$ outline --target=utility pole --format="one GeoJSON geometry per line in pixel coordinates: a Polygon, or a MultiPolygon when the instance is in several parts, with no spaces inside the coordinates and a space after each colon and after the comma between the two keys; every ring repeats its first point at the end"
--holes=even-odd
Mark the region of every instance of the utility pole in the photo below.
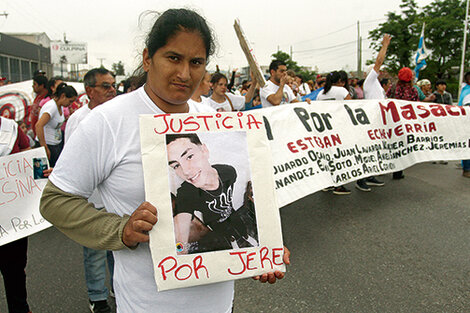
{"type": "Polygon", "coordinates": [[[464,73],[465,58],[466,48],[467,35],[468,21],[469,0],[467,0],[466,3],[466,9],[464,27],[464,34],[462,50],[462,55],[460,71],[459,80],[459,87],[458,100],[460,100],[460,96],[462,88],[463,77],[464,73]]]}
{"type": "Polygon", "coordinates": [[[358,35],[357,44],[357,72],[356,76],[360,79],[362,78],[362,38],[360,35],[360,23],[361,22],[357,21],[357,37],[358,35]]]}
{"type": "Polygon", "coordinates": [[[290,57],[292,61],[293,59],[293,49],[291,45],[290,47],[290,57]]]}

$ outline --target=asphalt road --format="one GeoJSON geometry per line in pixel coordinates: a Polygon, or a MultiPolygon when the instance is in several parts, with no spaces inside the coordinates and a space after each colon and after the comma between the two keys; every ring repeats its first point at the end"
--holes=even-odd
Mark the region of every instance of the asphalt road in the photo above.
{"type": "MultiPolygon", "coordinates": [[[[281,209],[282,224],[285,243],[292,252],[291,263],[286,278],[274,285],[261,284],[250,279],[237,281],[236,286],[235,312],[442,312],[470,312],[470,195],[469,190],[470,180],[461,176],[461,171],[456,169],[454,161],[447,165],[424,163],[405,171],[406,178],[399,181],[392,181],[389,175],[382,177],[386,184],[367,193],[356,190],[349,196],[336,196],[329,193],[318,192],[281,209]]],[[[88,313],[86,291],[84,279],[81,247],[65,237],[53,228],[31,236],[29,243],[28,278],[29,302],[34,313],[53,313],[57,312],[88,313]]],[[[0,286],[0,312],[7,312],[4,291],[0,286]]]]}

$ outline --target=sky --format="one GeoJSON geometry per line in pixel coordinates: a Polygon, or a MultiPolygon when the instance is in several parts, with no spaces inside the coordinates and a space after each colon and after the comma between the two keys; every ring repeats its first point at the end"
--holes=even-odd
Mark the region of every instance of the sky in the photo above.
{"type": "MultiPolygon", "coordinates": [[[[375,58],[376,53],[369,47],[368,32],[386,20],[386,13],[390,11],[400,12],[399,4],[402,0],[332,0],[328,1],[312,0],[283,1],[273,0],[246,0],[230,1],[218,0],[214,1],[204,0],[192,1],[174,0],[170,1],[124,0],[103,1],[93,0],[68,1],[36,0],[1,0],[0,5],[0,13],[7,12],[9,17],[0,16],[0,32],[45,32],[51,40],[63,40],[65,32],[67,40],[88,43],[88,65],[80,65],[80,68],[91,68],[101,65],[110,68],[113,63],[122,61],[125,65],[126,74],[132,72],[140,63],[146,35],[157,15],[151,12],[162,12],[167,9],[183,7],[193,9],[205,17],[215,34],[217,42],[217,51],[208,64],[208,70],[214,70],[217,64],[223,70],[240,68],[248,65],[233,28],[234,20],[238,18],[260,65],[268,65],[272,59],[271,55],[279,49],[288,53],[293,52],[293,60],[302,66],[308,66],[323,72],[342,69],[354,72],[357,68],[357,24],[359,20],[362,39],[362,69],[367,59],[375,58]]],[[[430,4],[432,0],[416,0],[420,7],[430,4]]]]}

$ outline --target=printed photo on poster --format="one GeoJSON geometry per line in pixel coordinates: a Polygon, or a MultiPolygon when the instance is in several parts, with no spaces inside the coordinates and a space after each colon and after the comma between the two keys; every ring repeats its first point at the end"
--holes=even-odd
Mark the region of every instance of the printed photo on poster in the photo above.
{"type": "Polygon", "coordinates": [[[167,134],[166,139],[167,156],[170,175],[169,179],[172,204],[176,254],[180,255],[246,248],[259,246],[258,231],[251,175],[246,136],[246,132],[238,132],[167,134]],[[236,143],[238,147],[236,152],[226,148],[228,143],[236,143]]]}
{"type": "Polygon", "coordinates": [[[33,165],[34,179],[42,179],[46,178],[44,175],[44,170],[48,169],[48,165],[47,158],[33,158],[33,165]]]}

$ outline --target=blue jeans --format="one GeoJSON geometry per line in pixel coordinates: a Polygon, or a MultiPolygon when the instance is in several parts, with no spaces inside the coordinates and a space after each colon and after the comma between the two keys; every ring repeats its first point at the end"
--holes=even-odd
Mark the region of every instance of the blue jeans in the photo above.
{"type": "Polygon", "coordinates": [[[470,160],[462,160],[462,166],[464,171],[470,171],[470,160]]]}
{"type": "Polygon", "coordinates": [[[111,288],[113,285],[113,279],[114,259],[111,251],[101,250],[95,250],[87,247],[83,247],[85,276],[89,299],[92,301],[99,301],[108,299],[109,292],[105,285],[106,277],[106,263],[108,264],[108,268],[111,277],[110,280],[111,288]]]}

